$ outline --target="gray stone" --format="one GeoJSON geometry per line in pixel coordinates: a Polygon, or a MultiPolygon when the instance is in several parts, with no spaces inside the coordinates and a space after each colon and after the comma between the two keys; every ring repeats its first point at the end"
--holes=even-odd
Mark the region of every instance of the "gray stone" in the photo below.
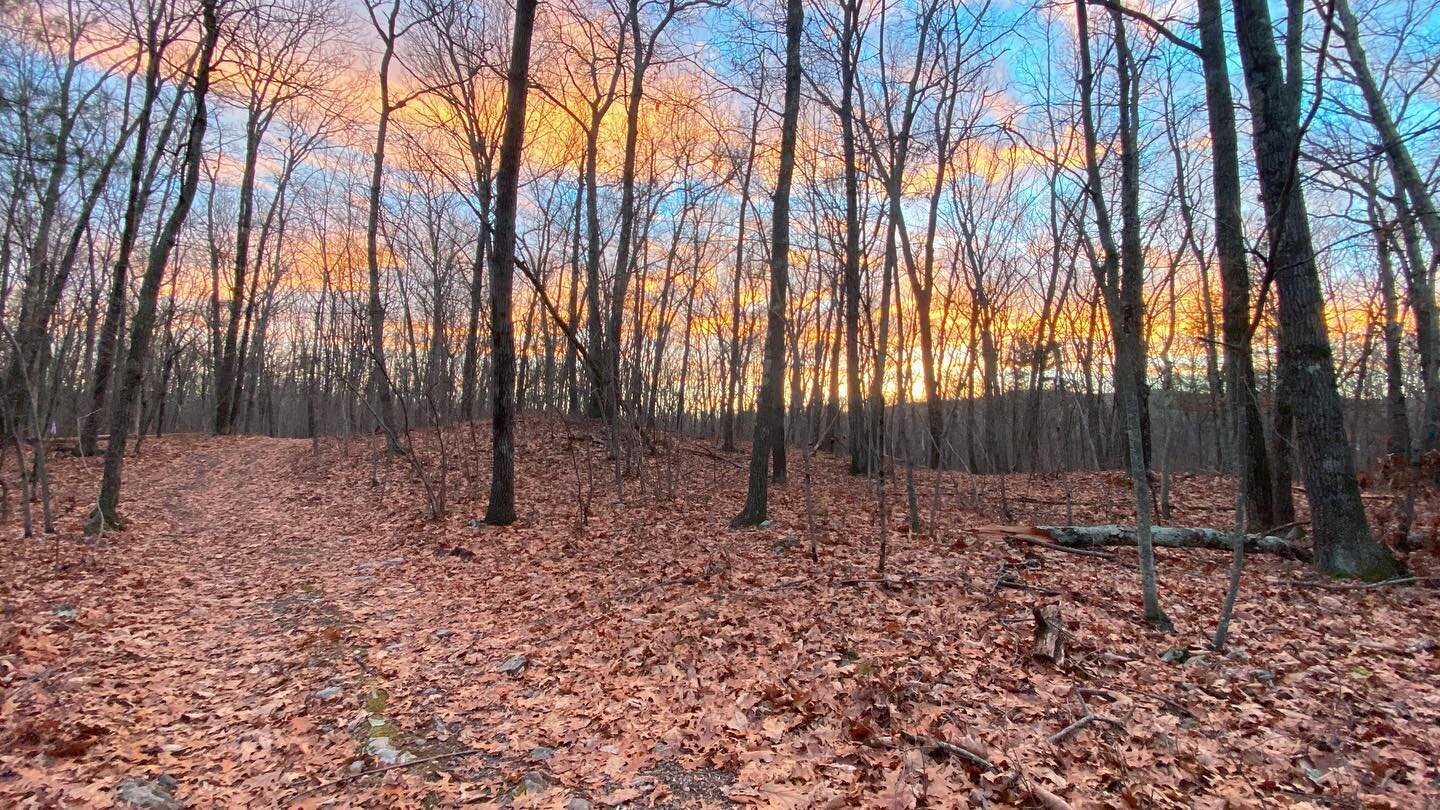
{"type": "Polygon", "coordinates": [[[517,793],[524,794],[535,794],[543,792],[549,787],[549,783],[544,774],[533,771],[525,774],[517,788],[517,793]]]}
{"type": "Polygon", "coordinates": [[[554,753],[553,749],[544,746],[540,746],[531,750],[529,754],[531,759],[541,761],[549,760],[553,757],[554,753]]]}
{"type": "Polygon", "coordinates": [[[1251,671],[1251,677],[1259,681],[1269,684],[1273,684],[1276,675],[1270,670],[1257,668],[1251,671]]]}
{"type": "Polygon", "coordinates": [[[520,675],[528,664],[528,658],[523,655],[514,655],[501,664],[497,671],[501,673],[516,676],[520,675]]]}
{"type": "Polygon", "coordinates": [[[171,776],[161,776],[154,779],[132,777],[121,782],[117,790],[117,798],[120,803],[133,807],[148,808],[155,810],[178,810],[183,806],[173,795],[178,783],[171,776]]]}
{"type": "Polygon", "coordinates": [[[446,639],[455,635],[455,631],[447,628],[435,631],[434,635],[438,639],[446,639]]]}
{"type": "Polygon", "coordinates": [[[79,610],[67,603],[62,603],[52,608],[52,614],[63,619],[72,619],[78,617],[79,610]]]}
{"type": "Polygon", "coordinates": [[[341,687],[337,686],[331,686],[320,689],[314,692],[314,697],[319,700],[327,702],[331,701],[339,697],[342,693],[341,687]]]}
{"type": "Polygon", "coordinates": [[[1190,658],[1190,653],[1186,648],[1175,647],[1167,650],[1160,654],[1160,660],[1167,663],[1183,663],[1190,658]]]}
{"type": "Polygon", "coordinates": [[[383,765],[389,765],[406,764],[415,760],[415,755],[394,747],[389,737],[375,737],[368,742],[366,748],[367,752],[383,765]]]}
{"type": "Polygon", "coordinates": [[[800,545],[800,541],[793,535],[788,534],[772,544],[772,552],[778,555],[786,553],[796,548],[800,545]]]}
{"type": "Polygon", "coordinates": [[[405,558],[401,557],[392,557],[381,561],[381,565],[388,566],[395,566],[403,564],[405,562],[405,558]]]}
{"type": "Polygon", "coordinates": [[[574,797],[569,800],[565,806],[565,810],[591,810],[592,806],[592,802],[580,797],[574,797]]]}

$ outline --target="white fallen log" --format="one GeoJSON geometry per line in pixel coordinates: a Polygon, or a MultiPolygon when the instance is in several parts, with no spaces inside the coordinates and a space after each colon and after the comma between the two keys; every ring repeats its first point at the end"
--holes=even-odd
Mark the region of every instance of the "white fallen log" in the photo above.
{"type": "MultiPolygon", "coordinates": [[[[975,534],[1010,538],[1036,540],[1066,549],[1089,550],[1105,547],[1138,545],[1134,528],[1119,525],[1077,526],[1015,526],[993,525],[974,528],[975,534]]],[[[1193,548],[1233,551],[1231,532],[1208,528],[1155,527],[1151,529],[1153,546],[1168,548],[1193,548]]],[[[1248,534],[1245,541],[1246,553],[1267,553],[1308,562],[1311,558],[1311,552],[1274,535],[1248,534]]]]}

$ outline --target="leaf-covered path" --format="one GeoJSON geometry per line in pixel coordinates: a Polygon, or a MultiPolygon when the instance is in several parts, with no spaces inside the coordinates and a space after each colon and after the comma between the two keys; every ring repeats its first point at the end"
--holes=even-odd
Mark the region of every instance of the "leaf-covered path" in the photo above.
{"type": "MultiPolygon", "coordinates": [[[[442,580],[426,582],[404,571],[402,557],[375,558],[373,539],[383,527],[383,511],[361,498],[329,498],[322,473],[297,490],[307,443],[249,438],[171,441],[149,447],[132,471],[125,512],[131,521],[126,531],[61,564],[73,574],[50,583],[47,623],[11,642],[23,653],[6,697],[7,730],[15,743],[48,756],[27,766],[7,757],[9,783],[31,779],[54,786],[35,795],[43,803],[73,796],[107,804],[119,779],[152,771],[182,776],[178,793],[214,802],[276,801],[292,791],[298,777],[326,759],[345,766],[370,735],[368,717],[356,732],[346,728],[367,703],[379,715],[388,709],[378,686],[391,658],[415,666],[432,653],[442,580]]],[[[453,733],[426,728],[423,745],[443,750],[453,733]]]]}
{"type": "MultiPolygon", "coordinates": [[[[456,483],[452,517],[428,522],[409,470],[358,442],[349,452],[282,439],[176,437],[150,443],[127,470],[126,530],[88,546],[76,534],[97,469],[92,459],[56,463],[61,538],[14,542],[0,566],[0,805],[107,806],[121,797],[198,806],[450,806],[478,802],[550,807],[593,805],[946,806],[1118,801],[1165,806],[1325,802],[1414,807],[1439,790],[1434,590],[1334,592],[1280,584],[1307,574],[1298,562],[1253,560],[1229,656],[1203,653],[1223,580],[1225,555],[1194,550],[1161,555],[1161,574],[1179,633],[1161,637],[1136,625],[1133,574],[1123,561],[1073,557],[964,534],[980,518],[946,505],[940,538],[891,529],[892,569],[912,582],[884,588],[848,582],[872,575],[875,528],[863,485],[818,462],[815,511],[822,535],[820,564],[804,554],[801,486],[778,490],[774,526],[744,533],[723,528],[726,509],[740,502],[739,475],[697,444],[630,483],[625,505],[612,503],[598,454],[593,514],[580,526],[576,498],[586,494],[587,435],[532,421],[522,435],[521,522],[502,530],[471,525],[476,506],[456,483]],[[1060,667],[1029,658],[1030,607],[1058,601],[1072,633],[1070,660],[1060,667]],[[430,757],[432,761],[329,785],[358,771],[430,757]],[[1089,710],[1109,718],[1050,741],[1089,710]],[[938,740],[979,754],[989,769],[933,743],[938,740]],[[1002,575],[1024,587],[994,587],[1002,575]]],[[[464,480],[463,454],[450,475],[464,480]]]]}

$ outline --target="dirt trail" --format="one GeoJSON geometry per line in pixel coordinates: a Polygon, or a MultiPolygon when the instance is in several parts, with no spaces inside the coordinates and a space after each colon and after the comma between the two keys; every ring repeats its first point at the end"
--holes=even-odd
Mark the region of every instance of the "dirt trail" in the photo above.
{"type": "MultiPolygon", "coordinates": [[[[28,664],[27,678],[5,695],[5,722],[17,743],[54,755],[71,790],[50,794],[106,802],[125,777],[168,774],[178,780],[177,798],[270,804],[287,794],[318,753],[339,767],[353,760],[369,732],[347,728],[381,680],[368,658],[385,650],[371,646],[367,624],[382,593],[386,606],[420,603],[416,582],[400,573],[398,557],[381,562],[354,534],[372,526],[373,509],[357,498],[344,507],[298,475],[310,446],[305,442],[248,438],[179,440],[156,445],[133,468],[124,513],[133,520],[127,531],[104,539],[93,557],[94,572],[35,607],[52,612],[45,634],[19,641],[48,662],[28,664]]],[[[401,639],[430,632],[422,611],[382,610],[385,637],[401,639]]],[[[5,762],[23,776],[27,766],[5,762]]],[[[426,599],[439,597],[432,581],[426,599]]]]}
{"type": "MultiPolygon", "coordinates": [[[[128,780],[141,779],[187,806],[361,805],[382,807],[523,800],[527,792],[552,803],[591,792],[562,787],[558,773],[593,767],[593,749],[613,759],[616,752],[603,737],[575,751],[569,763],[551,759],[555,735],[540,734],[524,704],[550,700],[524,682],[538,648],[551,648],[589,626],[583,619],[556,620],[540,578],[515,586],[510,575],[523,537],[461,550],[447,531],[473,539],[479,530],[458,514],[448,525],[428,522],[409,506],[405,465],[330,450],[314,458],[310,442],[259,438],[172,437],[152,444],[127,469],[124,531],[106,537],[75,560],[26,544],[29,559],[0,561],[0,583],[26,583],[7,594],[7,612],[33,621],[33,629],[0,641],[0,804],[110,806],[128,780]],[[426,764],[398,773],[326,785],[356,772],[473,747],[483,752],[426,764]],[[53,577],[37,583],[29,572],[47,570],[53,577]]],[[[665,793],[726,804],[719,791],[732,777],[716,772],[687,773],[668,763],[641,776],[644,793],[666,780],[665,793]]],[[[75,460],[68,485],[87,492],[94,465],[75,460]]],[[[629,707],[617,701],[571,700],[573,706],[611,713],[629,707]]],[[[601,793],[621,785],[618,773],[594,777],[601,793]]],[[[77,526],[85,506],[72,498],[68,511],[77,526]]]]}

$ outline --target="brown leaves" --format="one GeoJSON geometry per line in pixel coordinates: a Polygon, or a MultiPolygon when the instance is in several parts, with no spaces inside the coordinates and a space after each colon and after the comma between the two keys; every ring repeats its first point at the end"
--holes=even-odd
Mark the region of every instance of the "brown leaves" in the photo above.
{"type": "MultiPolygon", "coordinates": [[[[259,804],[343,777],[377,734],[413,757],[470,747],[485,753],[348,781],[303,799],[315,806],[417,806],[424,800],[558,807],[581,795],[597,806],[705,806],[730,801],[765,807],[1087,806],[1117,801],[1162,806],[1273,801],[1285,791],[1414,806],[1435,769],[1440,665],[1424,631],[1436,610],[1435,592],[1404,588],[1341,592],[1281,586],[1305,569],[1284,559],[1254,558],[1242,593],[1231,655],[1206,652],[1202,640],[1218,607],[1225,559],[1213,554],[1161,553],[1163,596],[1182,631],[1166,638],[1139,627],[1131,550],[1091,558],[1008,541],[1028,526],[992,527],[957,543],[967,525],[952,505],[980,490],[986,511],[997,505],[992,482],[941,477],[940,538],[891,533],[893,587],[842,584],[873,579],[875,522],[871,490],[826,456],[815,458],[815,487],[827,504],[818,565],[785,539],[804,530],[801,487],[774,489],[771,527],[740,533],[723,525],[742,495],[741,475],[677,439],[626,482],[626,504],[614,503],[600,449],[587,526],[575,522],[575,463],[550,421],[526,420],[519,437],[521,523],[504,529],[466,525],[481,504],[465,501],[449,521],[419,521],[423,498],[407,469],[359,446],[310,457],[308,442],[183,437],[148,443],[127,484],[133,527],[88,553],[65,535],[60,570],[48,544],[17,544],[14,559],[0,559],[7,610],[0,641],[0,803],[107,804],[121,778],[170,773],[194,806],[259,804]],[[1049,605],[1064,616],[1066,657],[1054,664],[1033,660],[1032,609],[1049,605]],[[1083,717],[1074,695],[1111,722],[1090,721],[1053,746],[1045,740],[1083,717]],[[654,487],[664,465],[674,465],[675,497],[654,487]],[[1030,587],[990,589],[1002,567],[1030,587]],[[1159,659],[1172,646],[1188,652],[1183,662],[1159,659]]],[[[1015,476],[1006,484],[1015,520],[1045,525],[1066,508],[1058,482],[1015,476]]],[[[1115,520],[1112,490],[1102,474],[1069,477],[1077,519],[1115,520]]],[[[1176,479],[1177,520],[1199,524],[1226,507],[1213,482],[1176,479]]],[[[83,461],[56,460],[57,488],[89,486],[83,461]]],[[[474,467],[467,441],[452,442],[452,470],[474,467]]],[[[904,515],[903,488],[890,514],[904,515]]],[[[921,494],[934,484],[919,470],[921,494]]]]}

